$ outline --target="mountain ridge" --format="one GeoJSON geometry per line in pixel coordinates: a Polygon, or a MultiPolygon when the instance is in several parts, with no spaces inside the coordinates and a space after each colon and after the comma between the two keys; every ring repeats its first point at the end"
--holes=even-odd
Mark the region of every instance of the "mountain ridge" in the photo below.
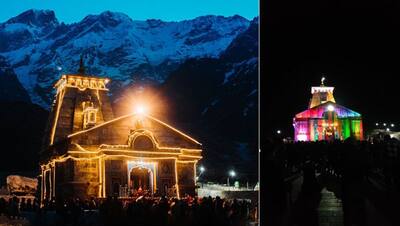
{"type": "MultiPolygon", "coordinates": [[[[32,25],[21,26],[28,38],[17,39],[13,46],[23,46],[13,51],[3,51],[10,46],[0,46],[0,66],[2,58],[7,71],[5,80],[11,83],[3,85],[12,89],[3,89],[26,102],[32,99],[33,104],[28,103],[23,107],[28,111],[38,104],[47,109],[54,97],[53,83],[64,73],[74,73],[78,70],[79,58],[83,53],[87,74],[110,77],[112,81],[108,86],[116,115],[124,114],[123,110],[130,110],[130,94],[134,93],[155,94],[150,101],[155,108],[159,105],[166,111],[156,112],[157,109],[150,109],[153,113],[185,132],[192,134],[204,144],[203,160],[199,164],[204,165],[209,173],[203,176],[211,180],[224,182],[225,178],[225,170],[229,168],[237,170],[239,178],[253,181],[257,181],[257,150],[258,74],[258,18],[248,21],[239,16],[235,18],[226,18],[219,16],[204,16],[197,19],[177,22],[169,22],[153,19],[138,22],[117,14],[115,19],[113,12],[106,12],[101,16],[90,16],[78,23],[70,24],[59,23],[51,32],[43,33],[42,29],[32,25]],[[30,91],[25,91],[23,87],[29,87],[30,91]]],[[[44,124],[46,112],[39,112],[33,117],[42,118],[35,129],[26,128],[26,133],[41,134],[40,125],[44,124]]],[[[27,151],[34,156],[39,152],[39,146],[32,146],[28,151],[19,146],[14,148],[16,153],[27,151]]],[[[3,22],[0,26],[0,41],[6,34],[3,22]]],[[[13,117],[12,111],[7,108],[0,111],[8,117],[13,117]]],[[[16,129],[9,137],[19,136],[20,131],[16,129]]],[[[36,137],[32,142],[39,143],[36,137]]],[[[16,168],[24,169],[23,165],[16,168]]],[[[32,167],[37,163],[31,162],[32,167]]]]}
{"type": "Polygon", "coordinates": [[[237,15],[229,17],[210,15],[197,17],[193,19],[176,22],[166,22],[154,19],[142,21],[133,20],[125,14],[106,11],[96,15],[88,15],[79,22],[68,24],[58,21],[54,12],[47,10],[29,10],[0,24],[0,49],[0,53],[13,68],[20,82],[27,91],[33,103],[49,108],[53,95],[52,84],[64,73],[72,73],[76,71],[78,61],[82,53],[86,55],[86,63],[90,71],[101,76],[107,75],[115,82],[114,86],[120,88],[132,84],[137,77],[157,83],[162,83],[174,68],[188,58],[207,57],[219,58],[219,56],[237,35],[246,30],[251,21],[237,15]]]}

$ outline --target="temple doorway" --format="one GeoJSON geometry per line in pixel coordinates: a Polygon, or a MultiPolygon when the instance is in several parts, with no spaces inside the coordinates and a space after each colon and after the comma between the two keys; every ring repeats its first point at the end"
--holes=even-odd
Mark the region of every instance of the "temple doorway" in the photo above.
{"type": "Polygon", "coordinates": [[[326,127],[325,130],[325,140],[334,140],[335,138],[335,132],[336,128],[332,126],[328,126],[330,127],[326,127]]]}
{"type": "Polygon", "coordinates": [[[153,173],[150,169],[142,167],[135,167],[131,169],[129,176],[129,187],[131,191],[132,194],[148,193],[152,193],[154,192],[153,187],[153,173]]]}

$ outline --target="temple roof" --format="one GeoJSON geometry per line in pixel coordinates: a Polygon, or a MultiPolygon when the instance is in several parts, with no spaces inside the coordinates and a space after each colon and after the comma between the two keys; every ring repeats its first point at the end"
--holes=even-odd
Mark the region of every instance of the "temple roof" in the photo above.
{"type": "Polygon", "coordinates": [[[121,116],[88,129],[84,130],[68,135],[68,138],[78,140],[82,139],[88,136],[97,137],[99,132],[104,135],[98,138],[98,142],[103,143],[117,144],[122,142],[128,134],[130,129],[134,127],[132,123],[136,117],[141,117],[153,123],[149,128],[145,128],[154,133],[155,136],[162,146],[173,146],[177,141],[177,139],[181,140],[185,140],[184,146],[188,147],[200,147],[202,144],[193,138],[170,125],[164,122],[149,115],[140,115],[133,113],[127,115],[121,116]]]}
{"type": "Polygon", "coordinates": [[[335,103],[336,102],[330,101],[328,101],[324,103],[299,113],[295,116],[296,119],[307,118],[323,118],[323,114],[327,111],[327,107],[331,105],[332,106],[334,107],[334,110],[339,118],[356,117],[361,117],[361,114],[350,109],[335,103]]]}

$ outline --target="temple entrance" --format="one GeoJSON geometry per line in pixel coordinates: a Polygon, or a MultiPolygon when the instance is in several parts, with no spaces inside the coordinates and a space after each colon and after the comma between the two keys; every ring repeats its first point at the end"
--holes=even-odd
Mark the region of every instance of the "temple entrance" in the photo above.
{"type": "Polygon", "coordinates": [[[331,126],[330,127],[326,127],[325,130],[325,140],[334,140],[335,138],[335,127],[331,126]]]}
{"type": "Polygon", "coordinates": [[[130,193],[134,195],[139,194],[139,195],[149,193],[153,193],[153,173],[150,169],[142,167],[136,167],[131,169],[129,176],[129,187],[130,193]]]}
{"type": "Polygon", "coordinates": [[[338,116],[336,112],[333,110],[335,109],[333,105],[329,105],[327,108],[327,111],[323,113],[324,123],[324,139],[330,141],[332,141],[339,138],[338,136],[337,138],[337,122],[338,116]]]}

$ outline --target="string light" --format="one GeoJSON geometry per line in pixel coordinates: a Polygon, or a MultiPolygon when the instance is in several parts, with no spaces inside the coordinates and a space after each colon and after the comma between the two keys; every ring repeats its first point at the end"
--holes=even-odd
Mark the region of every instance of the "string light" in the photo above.
{"type": "Polygon", "coordinates": [[[193,174],[194,178],[193,176],[194,180],[194,184],[196,185],[197,179],[198,181],[197,170],[197,162],[195,162],[193,166],[194,176],[193,174]]]}
{"type": "MultiPolygon", "coordinates": [[[[109,159],[127,158],[134,159],[143,160],[143,157],[139,157],[126,155],[110,155],[102,154],[102,155],[91,157],[84,157],[79,158],[68,155],[69,156],[62,156],[56,159],[54,159],[50,162],[46,164],[41,165],[42,171],[42,181],[45,181],[46,173],[48,171],[50,171],[50,166],[58,162],[64,162],[70,159],[77,161],[88,161],[98,159],[103,162],[101,169],[104,175],[100,176],[103,182],[99,184],[104,186],[100,187],[103,189],[103,197],[105,197],[105,173],[104,160],[109,159]]],[[[174,160],[175,168],[175,184],[177,191],[177,197],[180,198],[180,194],[178,176],[178,168],[177,164],[193,163],[194,167],[198,160],[180,160],[175,157],[146,157],[146,160],[164,160],[169,159],[174,160]]],[[[53,188],[55,188],[55,179],[54,181],[54,185],[50,185],[50,194],[55,194],[55,189],[53,192],[53,188]]],[[[43,200],[46,193],[46,187],[44,187],[44,192],[42,200],[43,200]]],[[[235,171],[230,171],[233,172],[233,176],[235,176],[235,171]]],[[[155,181],[156,184],[156,180],[155,181]]]]}
{"type": "MultiPolygon", "coordinates": [[[[68,135],[68,138],[71,138],[80,134],[88,132],[112,123],[117,121],[131,117],[137,115],[137,113],[133,113],[129,114],[122,116],[116,118],[103,123],[95,126],[88,129],[84,130],[68,135]]],[[[161,124],[167,127],[181,135],[185,137],[199,145],[202,145],[198,141],[189,136],[175,128],[171,126],[166,123],[159,120],[149,115],[145,115],[144,117],[148,118],[161,124]]]]}
{"type": "MultiPolygon", "coordinates": [[[[159,145],[154,136],[150,131],[146,130],[132,134],[132,139],[130,144],[126,145],[112,145],[102,144],[94,149],[92,145],[87,149],[72,141],[73,148],[63,155],[51,158],[47,163],[41,165],[42,188],[41,197],[42,202],[48,195],[55,197],[56,193],[56,173],[57,163],[62,163],[69,160],[78,161],[96,161],[98,165],[98,197],[106,197],[106,172],[105,160],[127,160],[129,171],[129,163],[136,162],[141,166],[152,164],[153,189],[157,189],[157,164],[156,160],[173,160],[175,168],[175,185],[177,198],[181,198],[178,173],[179,169],[183,169],[181,164],[193,164],[193,182],[196,183],[196,164],[202,158],[201,154],[202,150],[198,148],[194,148],[164,147],[159,145]],[[135,139],[142,135],[149,137],[153,143],[154,151],[133,149],[131,143],[134,143],[135,139]],[[49,175],[49,180],[47,185],[47,178],[49,175]]],[[[97,97],[100,101],[100,96],[99,91],[108,90],[105,86],[109,81],[108,79],[75,75],[62,75],[54,86],[57,90],[57,96],[55,104],[55,112],[53,124],[50,137],[50,145],[54,144],[58,121],[63,103],[64,98],[67,88],[77,88],[80,92],[88,89],[92,89],[96,91],[97,97]]],[[[67,138],[73,138],[79,135],[105,126],[117,121],[136,116],[145,117],[150,120],[158,123],[168,128],[196,144],[201,146],[201,143],[186,134],[166,123],[147,114],[148,110],[146,106],[141,105],[136,108],[134,113],[118,117],[86,129],[67,135],[67,138]]],[[[83,113],[93,112],[97,114],[97,108],[84,108],[83,113]]],[[[203,166],[200,170],[203,172],[205,170],[203,166]]],[[[93,120],[89,122],[96,121],[95,116],[93,120]]]]}
{"type": "Polygon", "coordinates": [[[178,199],[180,199],[179,188],[178,175],[177,171],[178,173],[177,161],[174,162],[175,166],[175,183],[177,194],[178,199]]]}
{"type": "MultiPolygon", "coordinates": [[[[81,150],[77,151],[68,151],[68,153],[73,154],[96,154],[107,152],[113,152],[132,153],[143,154],[158,155],[158,154],[184,157],[193,158],[202,158],[201,156],[197,155],[192,155],[186,154],[184,153],[189,150],[185,149],[177,149],[176,148],[177,152],[166,152],[161,150],[157,151],[151,151],[125,150],[121,149],[123,150],[108,149],[104,148],[104,145],[100,150],[100,148],[96,151],[90,151],[85,149],[81,146],[75,143],[73,144],[81,150]]],[[[199,150],[190,150],[198,153],[199,150]]]]}
{"type": "Polygon", "coordinates": [[[156,166],[158,165],[157,162],[145,162],[141,159],[138,161],[127,161],[128,173],[128,184],[130,184],[130,174],[133,169],[138,167],[140,170],[140,168],[144,168],[148,170],[150,173],[152,177],[153,187],[153,191],[155,191],[157,187],[156,176],[156,166]],[[152,169],[148,166],[151,165],[152,167],[152,169]]]}

